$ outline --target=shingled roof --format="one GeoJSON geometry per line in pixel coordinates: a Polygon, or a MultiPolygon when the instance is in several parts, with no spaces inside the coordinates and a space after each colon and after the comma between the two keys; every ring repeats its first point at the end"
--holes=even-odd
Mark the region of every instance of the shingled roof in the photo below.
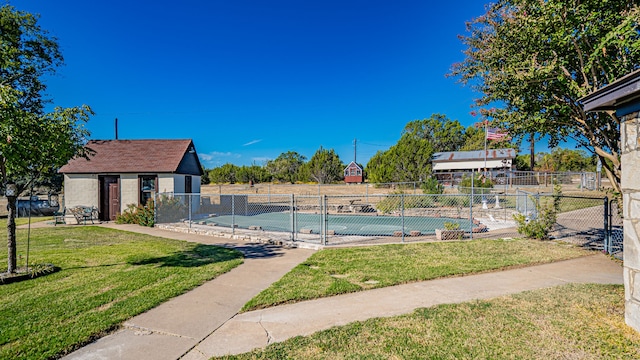
{"type": "Polygon", "coordinates": [[[197,175],[203,175],[193,142],[189,139],[181,140],[92,140],[87,143],[86,148],[90,149],[93,153],[88,160],[84,158],[75,158],[71,160],[58,171],[62,173],[175,173],[197,175]]]}

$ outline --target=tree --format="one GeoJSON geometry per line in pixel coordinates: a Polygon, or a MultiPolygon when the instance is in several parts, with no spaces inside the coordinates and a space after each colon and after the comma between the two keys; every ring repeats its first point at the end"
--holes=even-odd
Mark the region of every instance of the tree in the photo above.
{"type": "MultiPolygon", "coordinates": [[[[36,17],[26,12],[17,11],[9,5],[0,7],[0,79],[0,175],[4,188],[8,181],[17,183],[19,193],[37,181],[54,174],[58,169],[74,156],[87,156],[84,145],[89,134],[83,125],[93,113],[88,106],[84,106],[65,109],[57,108],[52,112],[45,115],[44,106],[49,100],[42,97],[46,86],[40,79],[46,74],[54,73],[63,60],[55,38],[49,37],[47,33],[38,26],[36,17]]],[[[15,198],[9,200],[9,214],[7,223],[8,235],[8,272],[16,272],[15,213],[15,198]]]]}
{"type": "Polygon", "coordinates": [[[464,129],[457,120],[452,121],[444,115],[434,113],[429,119],[415,120],[406,124],[399,140],[396,144],[386,151],[376,153],[369,161],[366,168],[369,180],[376,183],[397,182],[418,181],[427,179],[431,173],[431,158],[435,152],[452,151],[458,150],[464,144],[464,129]]]}
{"type": "MultiPolygon", "coordinates": [[[[485,150],[485,141],[486,131],[484,127],[469,126],[464,133],[464,142],[458,151],[464,151],[485,150]]],[[[487,149],[494,149],[515,148],[518,146],[505,137],[504,139],[500,140],[490,140],[486,141],[487,149]]]]}
{"type": "Polygon", "coordinates": [[[288,151],[288,152],[280,154],[276,159],[268,161],[266,165],[267,170],[275,180],[286,182],[295,183],[299,178],[298,172],[303,165],[306,157],[296,152],[288,151]]]}
{"type": "Polygon", "coordinates": [[[456,120],[450,120],[445,115],[439,114],[432,114],[430,118],[421,120],[415,120],[408,123],[404,128],[403,133],[410,137],[426,140],[430,142],[434,152],[457,151],[464,143],[464,127],[456,120]]]}
{"type": "Polygon", "coordinates": [[[210,170],[208,175],[210,182],[218,184],[227,183],[234,184],[237,178],[236,177],[239,171],[239,167],[235,165],[230,163],[223,164],[225,165],[210,170]]]}
{"type": "Polygon", "coordinates": [[[553,172],[590,171],[595,172],[596,165],[593,157],[589,157],[584,151],[559,148],[554,148],[550,154],[545,153],[541,154],[539,162],[540,164],[539,170],[553,172]]]}
{"type": "Polygon", "coordinates": [[[321,146],[314,154],[307,165],[308,167],[310,177],[319,184],[328,184],[342,179],[345,166],[333,149],[327,150],[321,146]]]}
{"type": "Polygon", "coordinates": [[[480,107],[497,106],[496,111],[488,114],[494,123],[508,129],[512,135],[524,136],[535,133],[547,135],[552,148],[561,140],[573,139],[601,159],[603,167],[615,190],[620,191],[620,168],[619,119],[612,113],[583,113],[579,99],[637,68],[640,63],[640,11],[635,0],[499,0],[487,8],[487,13],[467,23],[468,35],[460,37],[466,47],[464,61],[453,65],[451,74],[481,93],[476,105],[480,107]]]}
{"type": "Polygon", "coordinates": [[[376,153],[370,160],[366,167],[368,176],[371,181],[377,183],[418,181],[426,179],[431,173],[431,160],[432,156],[435,151],[430,141],[417,136],[412,132],[404,132],[397,144],[396,144],[386,151],[376,153]]]}

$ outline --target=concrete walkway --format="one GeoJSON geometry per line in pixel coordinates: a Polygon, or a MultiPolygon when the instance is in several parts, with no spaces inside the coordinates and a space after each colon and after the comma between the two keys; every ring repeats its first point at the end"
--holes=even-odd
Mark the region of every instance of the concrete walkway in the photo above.
{"type": "Polygon", "coordinates": [[[369,318],[393,316],[408,313],[419,307],[427,307],[445,303],[456,303],[478,299],[486,299],[531,290],[571,283],[591,283],[622,284],[622,266],[601,254],[565,261],[504,271],[407,284],[275,307],[241,314],[236,314],[244,303],[312,254],[312,250],[282,248],[259,244],[235,243],[231,240],[173,232],[136,226],[108,224],[104,226],[178,239],[234,247],[244,252],[247,257],[244,264],[190,292],[167,302],[126,322],[123,329],[99,340],[69,355],[65,359],[177,359],[200,360],[222,355],[242,353],[299,335],[308,335],[321,330],[369,318]]]}
{"type": "Polygon", "coordinates": [[[177,359],[184,355],[236,314],[244,304],[264,289],[309,257],[315,251],[304,249],[286,249],[281,247],[263,244],[235,243],[231,240],[197,235],[180,233],[132,225],[103,224],[102,226],[176,239],[231,247],[242,251],[246,257],[243,264],[191,291],[168,301],[155,308],[125,322],[122,329],[80,349],[64,358],[69,359],[177,359]]]}

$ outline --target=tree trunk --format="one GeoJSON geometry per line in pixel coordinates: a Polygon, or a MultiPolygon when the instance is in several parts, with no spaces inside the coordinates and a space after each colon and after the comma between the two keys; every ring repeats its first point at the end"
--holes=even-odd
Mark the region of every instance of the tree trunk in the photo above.
{"type": "Polygon", "coordinates": [[[530,136],[530,171],[534,171],[535,161],[535,133],[531,133],[530,136]]]}
{"type": "Polygon", "coordinates": [[[10,196],[12,197],[7,197],[8,201],[7,233],[8,249],[8,273],[15,273],[17,265],[17,256],[16,233],[16,226],[15,222],[16,208],[16,197],[10,196]]]}

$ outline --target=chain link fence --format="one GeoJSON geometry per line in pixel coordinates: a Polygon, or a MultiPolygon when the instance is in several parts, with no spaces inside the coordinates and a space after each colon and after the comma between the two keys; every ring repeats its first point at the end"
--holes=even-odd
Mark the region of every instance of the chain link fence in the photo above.
{"type": "MultiPolygon", "coordinates": [[[[159,194],[156,198],[156,224],[181,228],[213,235],[280,242],[291,241],[322,245],[392,243],[483,238],[512,238],[521,236],[514,214],[523,214],[527,221],[537,221],[542,208],[553,201],[553,194],[537,194],[521,191],[511,195],[489,190],[483,193],[455,194],[380,194],[352,195],[216,194],[159,194]]],[[[618,204],[605,198],[561,196],[557,220],[550,234],[552,238],[613,253],[622,253],[622,222],[617,211],[608,211],[618,204]]]]}

